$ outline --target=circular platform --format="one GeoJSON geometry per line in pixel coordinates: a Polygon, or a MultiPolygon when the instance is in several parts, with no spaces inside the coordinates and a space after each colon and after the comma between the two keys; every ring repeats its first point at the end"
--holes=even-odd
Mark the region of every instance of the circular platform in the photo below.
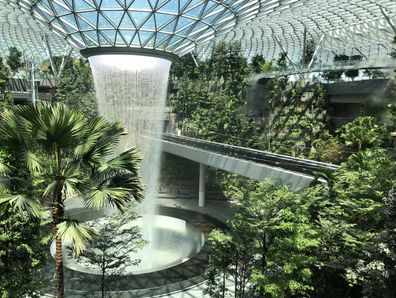
{"type": "MultiPolygon", "coordinates": [[[[117,276],[116,279],[109,281],[108,286],[108,293],[109,297],[149,297],[181,290],[203,282],[204,280],[204,273],[207,266],[210,248],[210,243],[205,241],[201,249],[194,255],[184,261],[167,268],[151,272],[132,275],[117,276]]],[[[196,212],[182,209],[163,207],[159,207],[159,215],[169,217],[184,221],[199,231],[205,238],[214,228],[225,228],[224,224],[216,219],[196,212]]],[[[73,270],[64,267],[65,281],[65,293],[67,297],[81,297],[88,292],[95,292],[100,290],[100,286],[98,282],[98,275],[90,273],[85,273],[73,270]]],[[[46,278],[53,278],[54,274],[54,263],[52,259],[46,271],[46,278]]],[[[86,210],[70,210],[71,214],[79,214],[79,218],[86,210]]],[[[90,218],[95,218],[91,213],[90,218]]],[[[49,288],[47,292],[52,292],[49,288]]]]}
{"type": "MultiPolygon", "coordinates": [[[[152,215],[139,218],[120,227],[120,229],[127,229],[136,226],[140,227],[142,234],[144,240],[148,242],[144,247],[134,252],[131,245],[130,260],[140,260],[139,265],[129,265],[122,269],[121,275],[135,275],[149,273],[166,269],[185,262],[198,253],[204,245],[205,238],[202,232],[194,226],[184,220],[173,217],[161,215],[152,215]]],[[[101,275],[101,267],[92,265],[86,257],[73,258],[70,253],[72,244],[64,241],[63,244],[64,266],[69,269],[83,273],[101,275]]],[[[106,218],[102,218],[95,223],[99,226],[107,224],[106,218]]],[[[51,247],[51,256],[55,257],[55,241],[53,241],[51,247]]]]}

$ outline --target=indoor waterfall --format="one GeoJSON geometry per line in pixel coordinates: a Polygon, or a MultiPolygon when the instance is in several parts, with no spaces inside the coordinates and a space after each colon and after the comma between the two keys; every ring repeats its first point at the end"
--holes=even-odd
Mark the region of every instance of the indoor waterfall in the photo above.
{"type": "MultiPolygon", "coordinates": [[[[137,147],[142,156],[141,173],[143,182],[145,186],[145,198],[140,207],[140,213],[144,215],[144,220],[150,222],[150,215],[156,214],[156,205],[161,149],[159,143],[143,136],[149,135],[157,139],[161,138],[165,113],[165,105],[169,71],[171,63],[169,60],[153,57],[135,55],[111,54],[93,56],[89,58],[93,74],[99,114],[113,122],[121,122],[129,133],[120,141],[120,151],[132,147],[137,147]]],[[[155,235],[149,235],[154,232],[145,223],[142,233],[144,238],[149,242],[148,246],[155,246],[155,235]]]]}

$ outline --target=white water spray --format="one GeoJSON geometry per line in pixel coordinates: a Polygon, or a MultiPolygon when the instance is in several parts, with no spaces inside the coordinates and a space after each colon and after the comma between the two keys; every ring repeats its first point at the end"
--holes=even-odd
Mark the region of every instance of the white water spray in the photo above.
{"type": "MultiPolygon", "coordinates": [[[[140,212],[147,223],[143,222],[143,237],[149,241],[148,251],[155,246],[156,237],[151,228],[151,215],[156,214],[156,201],[158,193],[158,182],[160,166],[160,159],[161,149],[157,143],[143,136],[149,134],[157,139],[161,138],[165,113],[165,104],[169,72],[171,62],[164,59],[152,57],[132,55],[98,55],[89,58],[94,78],[99,114],[112,122],[121,122],[128,131],[128,135],[121,140],[120,149],[123,151],[131,147],[136,147],[140,150],[143,159],[141,167],[142,180],[145,185],[145,198],[140,207],[140,212]]],[[[146,255],[150,259],[150,252],[146,255]]]]}

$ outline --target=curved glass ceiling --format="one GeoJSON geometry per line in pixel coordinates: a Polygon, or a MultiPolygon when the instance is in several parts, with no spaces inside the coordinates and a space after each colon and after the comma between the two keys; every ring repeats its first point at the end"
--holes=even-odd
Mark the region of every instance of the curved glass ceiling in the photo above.
{"type": "Polygon", "coordinates": [[[26,12],[30,9],[25,4],[15,0],[0,0],[0,56],[4,56],[8,54],[8,49],[13,46],[21,50],[28,59],[38,62],[48,58],[43,41],[44,36],[46,35],[51,46],[54,55],[63,55],[68,45],[64,38],[51,31],[45,24],[41,24],[26,12]]]}
{"type": "Polygon", "coordinates": [[[312,40],[319,45],[317,60],[332,60],[335,54],[360,55],[368,59],[372,57],[387,57],[391,49],[391,42],[396,32],[396,0],[340,0],[336,1],[324,0],[0,0],[0,51],[14,44],[34,55],[33,47],[42,50],[41,40],[43,35],[47,35],[55,53],[66,48],[65,40],[77,49],[104,47],[125,47],[153,49],[183,55],[195,49],[200,57],[206,57],[210,55],[215,44],[222,41],[227,42],[239,41],[246,57],[250,58],[257,54],[261,54],[267,59],[276,58],[283,50],[288,53],[290,59],[297,63],[301,60],[305,29],[307,40],[312,40]]]}
{"type": "Polygon", "coordinates": [[[210,55],[215,41],[223,41],[227,43],[233,41],[241,41],[242,49],[246,57],[251,58],[255,55],[261,54],[267,59],[276,59],[284,49],[292,60],[296,63],[300,61],[303,50],[304,28],[307,32],[307,40],[314,40],[316,45],[321,41],[317,59],[323,61],[332,61],[335,54],[362,55],[364,59],[375,59],[379,57],[388,57],[392,47],[391,42],[396,34],[396,0],[267,0],[262,0],[256,16],[249,22],[238,22],[231,32],[219,33],[212,42],[199,45],[198,50],[200,56],[206,57],[210,55]]]}
{"type": "Polygon", "coordinates": [[[206,42],[212,39],[220,32],[226,32],[235,27],[239,19],[254,14],[255,10],[245,12],[244,7],[254,7],[259,1],[239,0],[218,1],[214,0],[85,0],[72,0],[38,0],[33,6],[33,12],[36,17],[49,24],[51,28],[65,35],[70,42],[80,49],[96,47],[127,47],[152,49],[170,52],[175,54],[182,55],[194,49],[197,44],[206,42]]]}

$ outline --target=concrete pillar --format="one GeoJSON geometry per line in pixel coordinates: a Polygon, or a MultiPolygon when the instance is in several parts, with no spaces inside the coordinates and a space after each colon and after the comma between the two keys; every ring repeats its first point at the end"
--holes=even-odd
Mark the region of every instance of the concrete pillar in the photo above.
{"type": "Polygon", "coordinates": [[[204,207],[205,205],[205,185],[206,169],[206,165],[202,164],[200,164],[199,179],[199,207],[204,207]]]}

